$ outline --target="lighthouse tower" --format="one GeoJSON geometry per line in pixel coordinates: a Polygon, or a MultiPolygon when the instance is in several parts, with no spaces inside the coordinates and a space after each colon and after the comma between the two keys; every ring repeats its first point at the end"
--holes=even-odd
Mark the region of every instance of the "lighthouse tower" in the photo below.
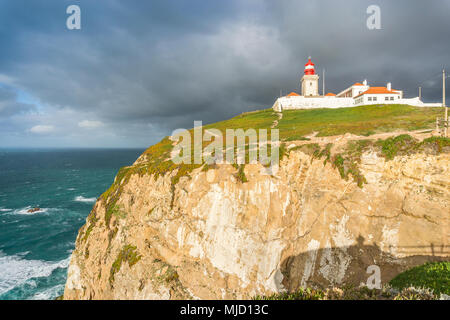
{"type": "Polygon", "coordinates": [[[314,64],[311,60],[311,57],[309,57],[308,61],[305,65],[304,75],[303,76],[301,80],[301,89],[302,95],[306,97],[311,96],[309,97],[317,96],[319,95],[318,88],[318,84],[319,76],[315,73],[315,69],[314,64]]]}

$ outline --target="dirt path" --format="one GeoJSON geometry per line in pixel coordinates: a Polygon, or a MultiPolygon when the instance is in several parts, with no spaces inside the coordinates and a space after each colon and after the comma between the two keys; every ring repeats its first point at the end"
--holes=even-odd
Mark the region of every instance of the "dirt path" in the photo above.
{"type": "Polygon", "coordinates": [[[283,117],[283,113],[281,112],[276,112],[278,119],[274,121],[271,127],[272,128],[273,128],[277,127],[279,122],[283,117]]]}

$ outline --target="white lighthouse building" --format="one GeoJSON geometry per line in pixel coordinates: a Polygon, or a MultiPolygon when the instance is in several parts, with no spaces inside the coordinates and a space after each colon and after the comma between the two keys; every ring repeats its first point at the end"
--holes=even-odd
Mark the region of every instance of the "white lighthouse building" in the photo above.
{"type": "Polygon", "coordinates": [[[421,107],[440,107],[441,103],[423,103],[418,97],[406,99],[402,96],[404,91],[393,89],[391,83],[387,83],[386,87],[370,87],[365,79],[362,83],[356,83],[336,94],[330,92],[325,95],[319,95],[319,77],[315,72],[315,66],[310,57],[305,65],[304,74],[301,79],[301,95],[295,92],[292,92],[285,96],[278,98],[273,105],[273,109],[278,112],[285,110],[298,109],[329,108],[337,108],[376,104],[404,104],[421,107]]]}

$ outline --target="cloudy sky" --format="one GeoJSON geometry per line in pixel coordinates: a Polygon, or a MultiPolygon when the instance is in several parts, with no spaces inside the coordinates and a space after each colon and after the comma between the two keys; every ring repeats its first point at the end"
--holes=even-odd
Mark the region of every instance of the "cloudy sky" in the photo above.
{"type": "Polygon", "coordinates": [[[417,96],[418,87],[422,85],[424,101],[441,101],[441,68],[450,64],[449,20],[450,1],[312,0],[241,0],[237,1],[173,0],[95,0],[34,0],[0,0],[0,147],[147,147],[178,128],[191,128],[195,119],[208,123],[231,117],[245,111],[271,107],[280,92],[299,91],[299,82],[307,57],[311,55],[319,71],[326,69],[326,91],[337,92],[357,81],[368,79],[370,85],[385,85],[389,80],[395,89],[404,89],[406,98],[417,96]],[[370,30],[366,27],[367,7],[373,3],[381,7],[381,30],[370,30]],[[67,30],[67,7],[73,3],[81,7],[81,30],[67,30]]]}

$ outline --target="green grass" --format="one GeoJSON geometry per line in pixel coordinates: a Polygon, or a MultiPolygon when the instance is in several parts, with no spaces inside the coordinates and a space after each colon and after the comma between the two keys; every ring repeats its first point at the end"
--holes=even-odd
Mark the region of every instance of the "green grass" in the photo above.
{"type": "MultiPolygon", "coordinates": [[[[168,173],[176,171],[176,174],[172,176],[171,180],[172,190],[172,198],[171,205],[173,206],[175,186],[182,177],[188,177],[193,170],[204,166],[205,171],[211,168],[204,163],[198,164],[176,164],[169,160],[171,151],[173,150],[173,143],[167,136],[158,143],[148,148],[143,154],[144,161],[134,166],[121,168],[113,184],[102,196],[106,204],[106,209],[105,220],[108,227],[112,216],[116,211],[116,204],[123,190],[123,187],[133,174],[137,174],[141,176],[146,174],[153,175],[155,179],[168,173]]],[[[243,114],[229,120],[203,126],[203,135],[206,130],[214,128],[220,130],[224,138],[223,142],[225,146],[226,129],[241,129],[246,130],[252,128],[256,130],[269,128],[278,117],[272,109],[243,114]]],[[[247,182],[243,172],[243,166],[237,168],[237,176],[243,182],[247,182]]],[[[189,130],[192,138],[191,145],[191,160],[194,160],[193,147],[194,129],[189,130]]],[[[211,142],[203,142],[202,148],[204,148],[211,142]]],[[[270,139],[270,130],[268,130],[268,139],[270,139]]],[[[248,156],[248,148],[246,148],[246,156],[248,156]]]]}
{"type": "Polygon", "coordinates": [[[432,289],[436,295],[442,293],[450,295],[450,262],[446,262],[426,263],[426,264],[412,268],[398,275],[390,281],[390,285],[395,288],[400,289],[411,287],[432,289]]]}
{"type": "Polygon", "coordinates": [[[300,288],[292,292],[277,293],[267,296],[259,296],[253,297],[253,300],[439,300],[440,295],[433,292],[428,289],[405,288],[400,290],[395,290],[388,286],[384,286],[380,289],[370,289],[365,286],[357,287],[350,285],[345,285],[341,287],[335,287],[322,289],[318,288],[300,288]]]}
{"type": "Polygon", "coordinates": [[[264,128],[269,129],[272,125],[274,121],[278,119],[276,113],[271,109],[262,110],[249,113],[245,113],[227,120],[215,123],[204,125],[204,129],[208,129],[215,128],[221,130],[224,134],[226,129],[241,129],[246,130],[251,128],[255,129],[259,129],[264,128]]]}
{"type": "Polygon", "coordinates": [[[98,219],[95,214],[95,212],[93,209],[88,217],[89,225],[86,230],[82,238],[81,237],[81,242],[85,242],[88,238],[90,234],[93,230],[98,220],[98,219]]]}
{"type": "Polygon", "coordinates": [[[244,183],[248,182],[248,180],[246,176],[244,171],[245,165],[239,165],[238,167],[238,171],[236,176],[238,180],[242,183],[244,183]]]}
{"type": "Polygon", "coordinates": [[[312,288],[300,288],[292,292],[277,293],[267,296],[257,296],[252,299],[257,300],[381,300],[438,300],[442,294],[450,295],[450,261],[445,262],[429,262],[423,265],[412,268],[399,274],[386,285],[379,289],[370,289],[364,286],[360,287],[356,287],[351,285],[345,285],[340,288],[328,288],[324,289],[312,288]]]}
{"type": "Polygon", "coordinates": [[[286,292],[273,294],[269,296],[257,296],[252,299],[255,300],[323,300],[325,296],[325,292],[323,290],[308,288],[301,288],[294,292],[290,293],[286,292]]]}
{"type": "Polygon", "coordinates": [[[381,154],[388,160],[392,160],[395,156],[404,155],[408,155],[423,151],[433,154],[438,154],[450,151],[450,138],[438,137],[432,137],[425,139],[421,142],[406,134],[404,134],[397,136],[388,138],[385,140],[379,140],[375,143],[381,148],[381,154]]]}
{"type": "Polygon", "coordinates": [[[118,255],[116,259],[113,263],[111,267],[109,281],[111,285],[114,283],[115,274],[119,272],[123,263],[127,262],[130,268],[134,265],[141,259],[141,255],[138,254],[136,246],[129,245],[125,245],[118,255]]]}
{"type": "Polygon", "coordinates": [[[431,128],[435,123],[437,117],[442,115],[442,108],[423,108],[404,105],[373,105],[347,108],[331,109],[289,110],[283,112],[283,117],[279,122],[277,128],[280,128],[280,138],[284,140],[288,141],[293,137],[302,137],[317,131],[319,136],[330,136],[348,133],[367,136],[375,133],[388,132],[398,130],[415,130],[431,128]]]}
{"type": "Polygon", "coordinates": [[[377,142],[381,147],[381,151],[387,160],[391,160],[396,156],[400,154],[406,154],[414,150],[417,146],[417,141],[412,137],[406,134],[403,134],[398,136],[389,138],[385,140],[380,140],[377,142]]]}
{"type": "MultiPolygon", "coordinates": [[[[437,116],[441,116],[442,108],[421,108],[404,105],[375,105],[348,108],[332,109],[290,110],[283,112],[283,117],[278,123],[278,127],[281,141],[308,140],[305,136],[317,131],[319,136],[325,136],[349,133],[363,135],[400,130],[429,129],[433,127],[437,116]]],[[[204,163],[198,164],[176,164],[169,160],[173,145],[168,136],[149,148],[143,154],[143,161],[134,166],[121,168],[113,184],[102,196],[106,209],[105,220],[108,227],[112,216],[117,210],[116,204],[128,179],[134,174],[143,175],[153,175],[155,179],[168,173],[176,172],[171,178],[172,199],[170,204],[173,206],[175,194],[175,186],[182,177],[190,177],[190,173],[197,168],[207,171],[212,167],[204,163]]],[[[270,140],[270,128],[278,118],[277,114],[271,109],[266,109],[249,113],[245,113],[225,121],[204,125],[202,130],[217,129],[222,132],[224,147],[225,145],[226,129],[256,129],[268,129],[268,140],[270,140]]],[[[317,157],[325,157],[324,162],[332,161],[345,179],[351,174],[360,187],[364,181],[354,164],[354,159],[348,159],[343,156],[333,160],[329,150],[317,150],[313,148],[312,153],[317,157]]],[[[400,138],[394,141],[385,143],[382,147],[387,158],[405,150],[399,143],[400,138]]],[[[440,140],[429,141],[433,148],[441,150],[446,147],[448,141],[440,140]]],[[[241,181],[245,182],[247,178],[243,174],[243,166],[236,166],[236,174],[241,181]]],[[[279,149],[279,158],[281,159],[289,153],[286,149],[286,145],[282,143],[279,149]]],[[[203,142],[201,147],[205,148],[210,142],[203,142]]],[[[268,155],[272,154],[272,149],[268,148],[268,155]]],[[[193,148],[191,148],[191,156],[193,160],[193,148]]],[[[246,159],[248,156],[248,148],[246,148],[246,159]]],[[[189,130],[193,138],[193,129],[189,130]]]]}

